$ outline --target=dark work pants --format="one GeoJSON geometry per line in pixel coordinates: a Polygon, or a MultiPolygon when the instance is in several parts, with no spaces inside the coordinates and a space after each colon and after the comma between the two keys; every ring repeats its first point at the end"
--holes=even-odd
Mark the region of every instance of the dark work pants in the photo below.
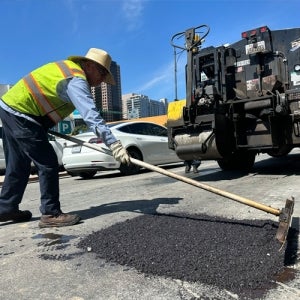
{"type": "Polygon", "coordinates": [[[31,160],[37,168],[39,178],[41,198],[40,212],[43,214],[56,215],[60,213],[59,190],[58,163],[56,154],[52,146],[48,140],[47,131],[41,126],[22,117],[19,117],[7,112],[0,107],[0,117],[2,121],[3,131],[3,143],[6,165],[5,179],[2,188],[0,198],[0,214],[12,212],[18,210],[29,178],[31,167],[31,160]]]}
{"type": "Polygon", "coordinates": [[[184,160],[184,165],[191,167],[191,166],[195,166],[197,168],[201,165],[201,161],[199,160],[186,160],[185,162],[184,160]]]}

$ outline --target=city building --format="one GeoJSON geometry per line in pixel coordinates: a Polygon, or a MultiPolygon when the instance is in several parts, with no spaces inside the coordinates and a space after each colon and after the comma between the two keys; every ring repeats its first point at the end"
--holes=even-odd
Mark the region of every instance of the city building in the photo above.
{"type": "Polygon", "coordinates": [[[161,99],[158,101],[149,99],[149,97],[145,95],[131,93],[122,95],[122,105],[123,119],[134,119],[162,115],[166,114],[168,106],[168,102],[166,98],[161,99]]]}
{"type": "Polygon", "coordinates": [[[6,93],[12,86],[13,85],[5,84],[0,84],[0,97],[6,93]]]}
{"type": "Polygon", "coordinates": [[[149,103],[149,115],[150,117],[153,116],[163,115],[166,114],[168,106],[168,103],[166,98],[164,98],[157,101],[155,100],[150,100],[149,103]]]}
{"type": "Polygon", "coordinates": [[[120,67],[115,63],[117,62],[112,61],[111,66],[111,72],[116,82],[116,85],[112,85],[104,83],[101,84],[101,86],[91,88],[95,103],[96,107],[100,112],[103,118],[108,122],[122,120],[122,105],[121,84],[120,67]]]}

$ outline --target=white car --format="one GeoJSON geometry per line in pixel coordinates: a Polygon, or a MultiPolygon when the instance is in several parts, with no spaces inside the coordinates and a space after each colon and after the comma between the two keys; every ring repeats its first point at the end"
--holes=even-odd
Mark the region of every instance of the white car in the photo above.
{"type": "Polygon", "coordinates": [[[55,136],[48,133],[48,137],[49,141],[52,146],[53,147],[58,159],[58,162],[60,169],[63,169],[63,164],[62,160],[63,154],[63,142],[62,140],[55,137],[55,136]]]}
{"type": "MultiPolygon", "coordinates": [[[[63,170],[62,155],[63,157],[63,146],[54,136],[49,134],[48,136],[49,138],[50,143],[53,147],[58,159],[59,167],[60,165],[60,170],[63,170]]],[[[6,167],[6,165],[4,153],[2,135],[2,127],[0,124],[0,175],[4,175],[6,167]]],[[[32,168],[31,173],[35,173],[36,172],[36,168],[32,165],[32,168]]]]}
{"type": "MultiPolygon", "coordinates": [[[[119,140],[126,149],[131,157],[135,158],[154,165],[161,165],[182,162],[174,151],[168,148],[167,128],[157,124],[149,122],[136,121],[132,122],[121,122],[108,124],[115,137],[119,140]]],[[[99,171],[119,169],[122,174],[127,175],[132,175],[138,173],[140,169],[139,166],[132,164],[128,166],[119,163],[109,154],[109,150],[102,141],[92,132],[84,132],[73,137],[83,141],[100,145],[108,153],[103,153],[90,148],[73,143],[67,143],[63,150],[63,157],[62,159],[64,168],[71,176],[79,176],[83,178],[91,178],[99,171]]]]}

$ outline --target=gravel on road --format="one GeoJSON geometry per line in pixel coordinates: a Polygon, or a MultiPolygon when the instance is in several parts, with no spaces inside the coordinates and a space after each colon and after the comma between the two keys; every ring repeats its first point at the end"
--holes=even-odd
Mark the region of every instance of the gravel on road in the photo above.
{"type": "Polygon", "coordinates": [[[86,236],[79,242],[78,247],[90,252],[96,253],[97,257],[108,261],[135,268],[139,271],[149,275],[163,276],[184,281],[197,282],[214,286],[238,294],[241,299],[254,299],[275,286],[275,275],[283,271],[288,262],[286,254],[286,246],[280,251],[281,245],[275,238],[278,224],[270,220],[238,220],[201,215],[184,215],[146,214],[114,225],[86,236]]]}

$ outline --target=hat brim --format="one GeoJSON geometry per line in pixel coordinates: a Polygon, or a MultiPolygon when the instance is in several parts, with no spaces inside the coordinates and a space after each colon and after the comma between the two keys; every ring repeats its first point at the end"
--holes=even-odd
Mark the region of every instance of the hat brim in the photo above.
{"type": "Polygon", "coordinates": [[[104,68],[108,73],[103,81],[106,83],[113,85],[116,85],[116,83],[112,74],[111,71],[101,64],[100,64],[96,61],[88,58],[84,56],[71,56],[66,59],[76,62],[84,60],[88,60],[98,64],[99,65],[104,68]]]}

